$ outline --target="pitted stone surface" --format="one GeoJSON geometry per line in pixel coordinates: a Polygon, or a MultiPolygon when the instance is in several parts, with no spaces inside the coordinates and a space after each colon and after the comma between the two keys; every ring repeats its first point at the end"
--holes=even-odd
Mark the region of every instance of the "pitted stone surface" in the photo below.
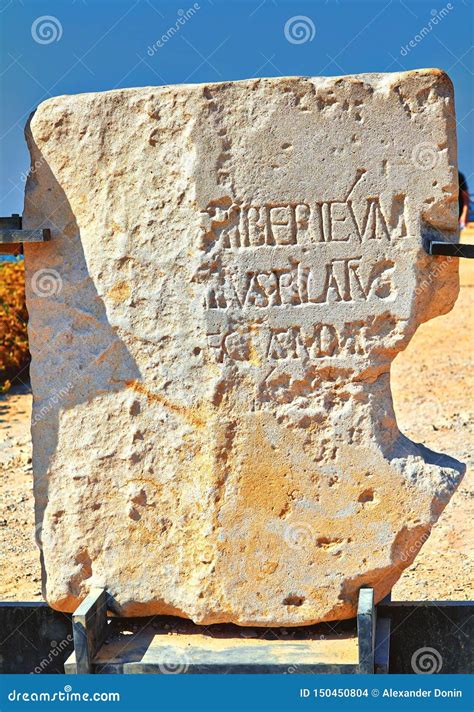
{"type": "Polygon", "coordinates": [[[359,586],[372,585],[379,601],[413,559],[462,476],[462,465],[408,440],[398,431],[390,393],[390,363],[423,321],[450,311],[458,292],[456,259],[428,256],[423,249],[424,238],[455,239],[457,226],[455,123],[451,82],[437,69],[406,73],[325,78],[274,78],[215,84],[133,89],[50,99],[39,107],[26,130],[34,169],[27,183],[24,227],[50,226],[51,243],[25,246],[34,404],[32,433],[38,537],[43,551],[45,596],[53,607],[71,612],[92,586],[106,585],[121,615],[177,614],[201,623],[229,621],[245,625],[294,625],[354,616],[359,586]]]}

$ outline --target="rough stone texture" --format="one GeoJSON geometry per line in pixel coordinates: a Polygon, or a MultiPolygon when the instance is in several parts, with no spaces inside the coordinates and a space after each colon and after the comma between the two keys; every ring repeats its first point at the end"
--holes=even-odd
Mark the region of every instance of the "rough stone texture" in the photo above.
{"type": "Polygon", "coordinates": [[[50,226],[53,239],[48,245],[25,245],[34,402],[33,433],[37,530],[43,553],[45,594],[52,607],[71,611],[93,585],[106,585],[122,615],[178,614],[202,623],[230,621],[245,625],[294,625],[354,616],[358,587],[372,584],[379,601],[413,559],[461,478],[463,465],[406,439],[397,428],[390,392],[390,363],[423,321],[450,310],[459,291],[456,259],[426,256],[421,242],[431,235],[455,240],[457,225],[456,147],[452,85],[438,69],[408,73],[327,78],[276,78],[217,84],[133,89],[50,99],[39,107],[26,130],[34,168],[27,184],[24,227],[50,226]]]}

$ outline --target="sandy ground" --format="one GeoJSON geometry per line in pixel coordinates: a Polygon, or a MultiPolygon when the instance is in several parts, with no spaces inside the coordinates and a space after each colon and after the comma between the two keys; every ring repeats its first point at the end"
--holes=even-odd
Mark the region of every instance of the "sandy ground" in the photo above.
{"type": "MultiPolygon", "coordinates": [[[[446,453],[468,464],[473,444],[474,418],[471,406],[473,389],[472,362],[473,347],[474,261],[460,259],[461,293],[453,311],[420,327],[406,351],[399,355],[393,364],[392,379],[395,408],[400,429],[415,441],[422,442],[433,450],[446,453]]],[[[23,386],[0,398],[0,559],[2,566],[0,581],[0,600],[41,600],[40,566],[38,550],[34,541],[35,532],[32,490],[31,445],[29,430],[31,399],[28,389],[23,386]]],[[[405,571],[391,594],[395,600],[468,600],[474,598],[474,561],[471,553],[474,512],[474,469],[471,465],[464,479],[412,566],[405,571]]],[[[474,228],[467,237],[472,241],[474,237],[474,228]]]]}
{"type": "MultiPolygon", "coordinates": [[[[391,593],[394,600],[474,600],[474,558],[473,554],[474,490],[473,434],[474,430],[473,388],[474,384],[473,362],[474,346],[474,260],[462,259],[460,263],[461,290],[454,309],[448,314],[430,321],[420,327],[406,350],[395,359],[392,369],[392,388],[399,429],[414,441],[421,442],[433,450],[451,455],[467,465],[465,477],[411,567],[405,571],[391,593]]],[[[469,236],[469,241],[474,242],[474,228],[469,236]]]]}
{"type": "Polygon", "coordinates": [[[32,485],[31,448],[30,428],[31,398],[28,387],[14,387],[8,394],[0,396],[0,559],[1,565],[0,588],[0,600],[41,600],[41,573],[38,549],[34,539],[35,530],[32,485]]]}

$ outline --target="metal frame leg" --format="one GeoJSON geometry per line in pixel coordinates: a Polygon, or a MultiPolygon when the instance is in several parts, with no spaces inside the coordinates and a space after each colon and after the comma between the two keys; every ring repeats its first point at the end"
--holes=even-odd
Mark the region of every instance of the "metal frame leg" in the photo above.
{"type": "Polygon", "coordinates": [[[375,667],[374,655],[375,627],[374,593],[372,588],[361,588],[359,592],[359,598],[357,616],[357,626],[359,650],[359,672],[362,674],[373,674],[375,667]]]}
{"type": "Polygon", "coordinates": [[[94,657],[104,641],[107,629],[107,594],[105,589],[99,588],[94,588],[80,605],[73,615],[73,635],[77,674],[87,674],[92,672],[92,665],[94,657]]]}

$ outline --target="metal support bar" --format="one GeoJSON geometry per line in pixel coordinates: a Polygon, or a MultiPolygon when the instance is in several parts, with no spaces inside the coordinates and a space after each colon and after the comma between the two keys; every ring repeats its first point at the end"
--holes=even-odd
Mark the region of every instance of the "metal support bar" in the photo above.
{"type": "Polygon", "coordinates": [[[374,658],[375,636],[375,620],[374,593],[372,588],[361,588],[359,592],[359,599],[357,615],[357,626],[359,646],[359,672],[362,674],[373,674],[375,669],[374,658]]]}
{"type": "Polygon", "coordinates": [[[467,244],[455,243],[433,240],[428,240],[426,246],[426,251],[431,255],[435,255],[452,256],[460,258],[465,258],[474,259],[474,244],[467,244]]]}
{"type": "Polygon", "coordinates": [[[9,217],[0,217],[0,254],[21,254],[22,243],[41,243],[51,240],[51,234],[48,228],[29,229],[24,230],[22,226],[22,217],[16,213],[9,217]]]}
{"type": "Polygon", "coordinates": [[[44,242],[50,240],[50,229],[30,229],[26,230],[22,229],[21,230],[13,229],[2,229],[0,231],[0,243],[4,244],[8,244],[28,242],[44,242]]]}
{"type": "Polygon", "coordinates": [[[76,674],[86,674],[92,672],[93,659],[105,640],[107,628],[107,594],[105,589],[99,588],[94,588],[80,605],[73,616],[73,633],[76,670],[76,674]]]}

